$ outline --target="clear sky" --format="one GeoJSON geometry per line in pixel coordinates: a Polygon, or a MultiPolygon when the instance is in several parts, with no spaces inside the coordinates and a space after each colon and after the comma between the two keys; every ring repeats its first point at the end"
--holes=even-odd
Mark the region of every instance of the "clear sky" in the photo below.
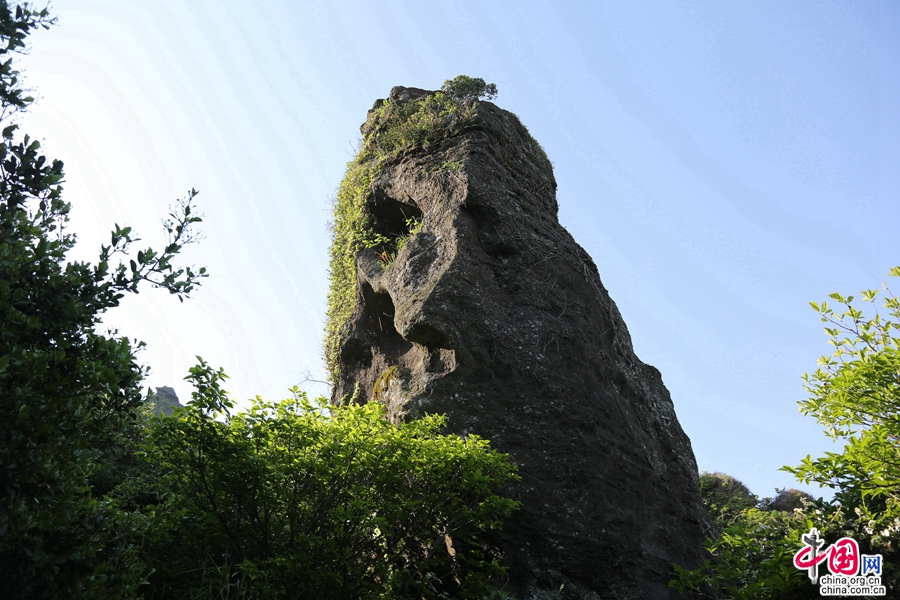
{"type": "MultiPolygon", "coordinates": [[[[161,291],[146,290],[107,315],[106,323],[149,345],[140,358],[152,368],[147,386],[172,385],[183,402],[191,392],[183,379],[197,354],[231,374],[228,388],[241,403],[255,395],[279,399],[304,378],[325,379],[321,350],[326,294],[329,208],[369,107],[397,84],[433,89],[460,73],[498,84],[497,105],[517,113],[554,162],[561,221],[594,259],[630,330],[638,357],[660,369],[701,469],[731,473],[763,497],[778,487],[801,487],[778,467],[835,448],[812,418],[799,416],[796,401],[806,398],[801,378],[830,347],[809,301],[878,287],[900,260],[900,3],[891,1],[619,1],[615,2],[455,1],[56,0],[57,27],[33,34],[30,54],[19,63],[39,99],[22,128],[42,141],[49,156],[65,161],[73,230],[80,236],[75,258],[93,260],[115,223],[132,226],[150,246],[163,247],[160,223],[171,203],[195,186],[203,213],[205,240],[185,254],[212,274],[191,300],[181,303],[161,291]]],[[[328,393],[324,384],[305,384],[312,394],[328,393]]]]}

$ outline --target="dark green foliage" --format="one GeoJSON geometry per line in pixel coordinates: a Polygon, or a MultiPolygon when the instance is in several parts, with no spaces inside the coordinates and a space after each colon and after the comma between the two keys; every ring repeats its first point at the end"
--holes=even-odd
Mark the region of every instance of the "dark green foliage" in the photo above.
{"type": "Polygon", "coordinates": [[[18,85],[18,73],[12,66],[11,53],[20,51],[30,30],[52,24],[48,12],[21,5],[11,9],[4,1],[0,5],[0,228],[0,486],[0,570],[4,597],[125,597],[141,582],[129,535],[136,526],[132,518],[92,492],[97,465],[111,461],[134,432],[134,415],[141,402],[139,385],[144,373],[134,359],[135,346],[127,339],[100,335],[94,331],[103,312],[117,305],[124,292],[136,292],[142,280],[180,295],[188,293],[204,273],[172,269],[171,260],[190,236],[188,227],[200,219],[191,215],[191,194],[168,227],[171,240],[162,254],[146,249],[128,263],[109,268],[115,254],[126,254],[131,240],[129,228],[116,228],[110,245],[102,248],[98,266],[65,261],[76,239],[64,230],[70,206],[62,200],[63,163],[41,156],[39,142],[18,134],[12,117],[33,102],[18,85]]]}
{"type": "MultiPolygon", "coordinates": [[[[702,568],[691,571],[676,566],[677,577],[672,585],[681,591],[690,590],[703,596],[715,597],[718,592],[725,597],[746,600],[761,598],[813,598],[818,596],[817,588],[810,585],[804,572],[797,570],[792,563],[792,556],[800,547],[799,536],[808,531],[813,521],[822,521],[793,511],[795,503],[800,509],[813,504],[809,495],[797,490],[779,490],[775,500],[768,498],[762,501],[741,482],[730,475],[703,471],[700,475],[701,496],[712,521],[713,531],[705,546],[713,556],[702,568]],[[800,498],[810,498],[807,506],[800,498]]],[[[809,515],[816,514],[813,508],[809,515]]]]}
{"type": "Polygon", "coordinates": [[[777,599],[789,600],[819,597],[818,588],[811,585],[806,573],[795,568],[792,563],[793,554],[801,548],[800,535],[807,532],[817,522],[821,528],[821,521],[797,514],[751,508],[740,515],[715,538],[708,540],[705,546],[712,556],[701,568],[691,571],[675,565],[676,577],[670,585],[680,591],[692,591],[702,597],[742,600],[777,599]]]}
{"type": "Polygon", "coordinates": [[[267,598],[479,598],[487,593],[486,580],[503,572],[484,536],[517,507],[515,502],[495,495],[493,490],[516,477],[505,456],[490,450],[483,439],[438,435],[444,419],[431,417],[396,426],[386,420],[379,404],[326,409],[324,400],[314,405],[296,388],[292,399],[269,403],[257,398],[249,411],[228,415],[233,405],[219,385],[225,376],[201,362],[189,375],[197,390],[188,406],[152,426],[146,450],[148,464],[172,492],[153,509],[159,522],[148,554],[154,572],[148,596],[159,598],[216,597],[267,598]]]}
{"type": "MultiPolygon", "coordinates": [[[[676,577],[670,585],[682,591],[693,591],[702,597],[744,600],[768,599],[787,600],[820,598],[819,588],[811,584],[805,571],[797,570],[792,563],[793,556],[802,546],[799,537],[816,527],[828,545],[845,536],[857,540],[862,554],[882,554],[884,567],[882,582],[890,590],[900,586],[900,554],[897,550],[897,533],[900,523],[880,531],[874,528],[875,523],[864,519],[859,496],[842,492],[831,502],[820,499],[815,501],[801,500],[802,508],[789,511],[750,509],[740,515],[714,539],[708,540],[705,546],[712,556],[701,568],[691,571],[675,565],[676,577]]],[[[825,573],[825,567],[820,567],[820,575],[825,573]]]]}
{"type": "Polygon", "coordinates": [[[457,101],[474,101],[482,99],[491,100],[495,98],[498,92],[495,83],[487,84],[483,78],[474,78],[464,75],[460,75],[452,79],[445,81],[442,86],[441,91],[457,101]]]}

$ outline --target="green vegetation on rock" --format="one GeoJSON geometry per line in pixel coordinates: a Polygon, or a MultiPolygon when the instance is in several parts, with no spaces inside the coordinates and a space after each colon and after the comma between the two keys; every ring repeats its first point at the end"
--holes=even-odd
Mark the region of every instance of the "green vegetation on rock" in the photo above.
{"type": "Polygon", "coordinates": [[[498,92],[496,85],[492,83],[488,84],[481,78],[474,78],[464,75],[460,75],[453,79],[445,81],[441,88],[441,92],[458,101],[476,101],[480,99],[486,99],[491,100],[495,98],[498,92]]]}
{"type": "Polygon", "coordinates": [[[474,78],[460,76],[444,83],[442,90],[421,97],[404,100],[388,99],[371,111],[363,128],[364,133],[357,156],[350,162],[333,203],[332,238],[330,250],[330,284],[324,345],[325,361],[333,382],[337,375],[337,359],[341,330],[350,318],[355,303],[356,287],[356,255],[360,250],[371,249],[388,266],[407,237],[422,225],[411,216],[405,232],[393,232],[389,235],[377,232],[367,205],[378,170],[412,152],[431,149],[442,140],[457,134],[472,120],[478,100],[483,97],[493,98],[497,94],[496,86],[474,78]]]}
{"type": "Polygon", "coordinates": [[[702,470],[700,474],[700,491],[704,506],[713,522],[713,526],[716,531],[720,531],[728,526],[745,511],[758,505],[760,500],[741,482],[729,475],[717,472],[711,473],[702,470]]]}

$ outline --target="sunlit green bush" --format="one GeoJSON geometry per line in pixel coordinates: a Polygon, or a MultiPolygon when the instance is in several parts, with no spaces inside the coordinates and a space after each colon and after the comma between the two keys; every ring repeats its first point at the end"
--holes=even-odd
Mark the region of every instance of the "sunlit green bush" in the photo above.
{"type": "Polygon", "coordinates": [[[292,398],[275,403],[256,399],[248,411],[230,415],[233,405],[219,385],[224,376],[202,363],[190,372],[196,391],[187,407],[153,424],[145,450],[146,459],[169,492],[152,510],[158,521],[148,560],[154,569],[147,595],[155,598],[212,597],[318,598],[445,597],[479,598],[488,592],[488,578],[504,573],[488,536],[518,504],[495,494],[496,489],[517,476],[509,461],[475,436],[440,435],[443,418],[434,416],[396,426],[386,420],[380,404],[328,408],[323,400],[311,402],[296,388],[292,398]]]}

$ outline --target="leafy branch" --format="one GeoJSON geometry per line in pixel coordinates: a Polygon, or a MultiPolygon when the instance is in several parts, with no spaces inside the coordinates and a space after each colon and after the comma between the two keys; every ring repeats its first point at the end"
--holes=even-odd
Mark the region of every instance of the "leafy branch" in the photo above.
{"type": "MultiPolygon", "coordinates": [[[[196,271],[190,266],[175,270],[172,261],[184,246],[203,239],[191,226],[202,221],[202,217],[194,213],[193,201],[198,192],[192,189],[184,199],[179,200],[178,206],[170,212],[169,218],[163,222],[168,238],[167,245],[161,254],[150,248],[139,251],[134,259],[130,259],[127,266],[122,261],[105,282],[108,293],[113,294],[116,299],[121,298],[123,291],[137,293],[140,282],[144,280],[154,287],[166,289],[183,301],[207,274],[205,266],[196,271]]],[[[101,247],[100,261],[95,269],[95,280],[100,281],[107,277],[110,259],[117,254],[128,256],[131,244],[141,239],[131,237],[131,228],[116,226],[111,235],[111,245],[101,247]]]]}

